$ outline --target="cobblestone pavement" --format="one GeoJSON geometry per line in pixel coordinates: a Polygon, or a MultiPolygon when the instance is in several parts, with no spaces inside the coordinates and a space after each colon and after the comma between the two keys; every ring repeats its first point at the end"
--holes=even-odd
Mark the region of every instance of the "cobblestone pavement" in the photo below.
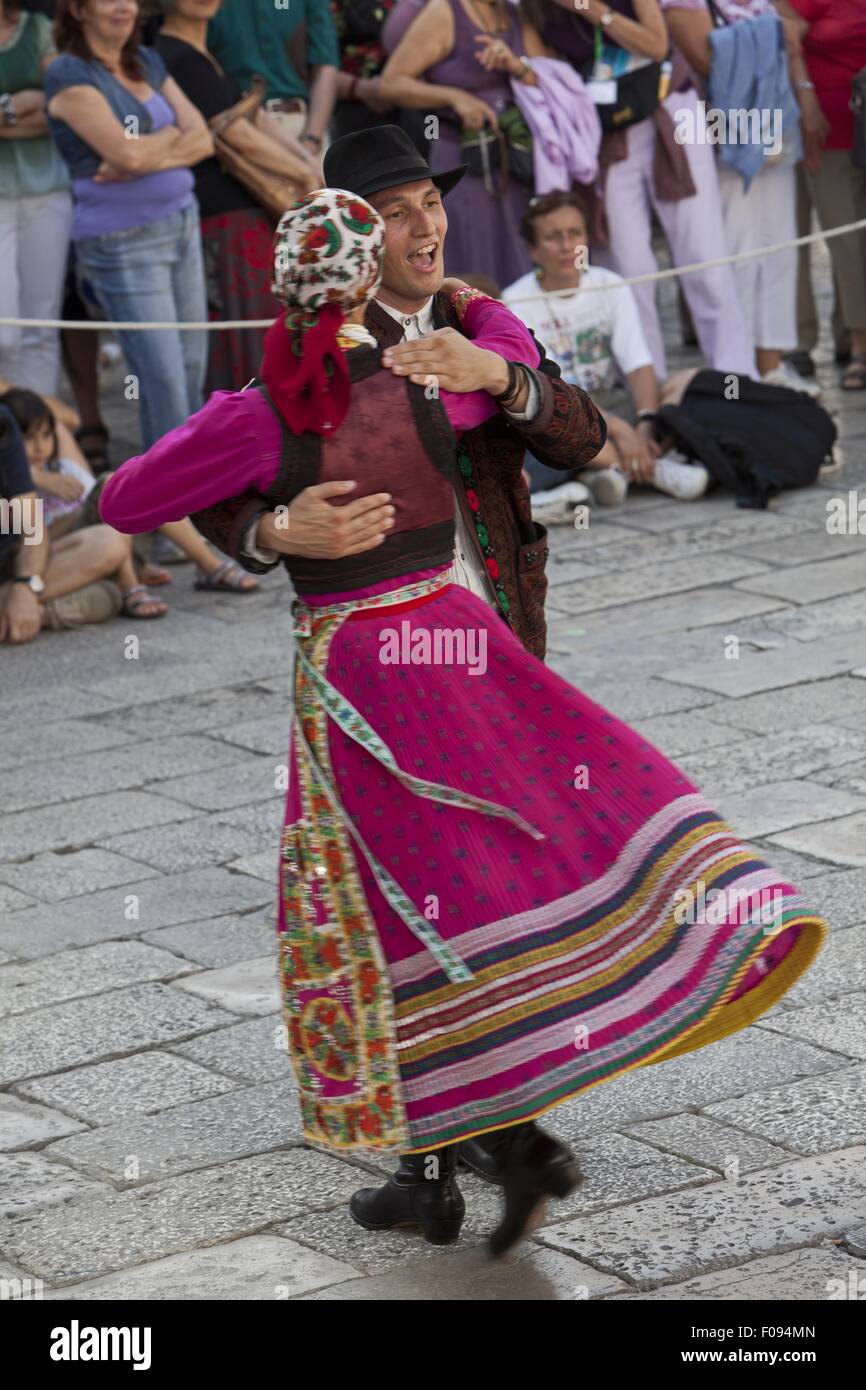
{"type": "MultiPolygon", "coordinates": [[[[800,884],[832,924],[831,940],[811,972],[758,1024],[708,1049],[621,1077],[552,1112],[545,1123],[575,1147],[586,1181],[508,1261],[487,1264],[480,1245],[497,1218],[498,1192],[467,1177],[467,1219],[458,1247],[437,1250],[410,1233],[367,1234],[350,1221],[345,1203],[355,1187],[392,1164],[342,1159],[304,1149],[277,1009],[273,928],[277,830],[282,809],[273,769],[286,758],[288,653],[285,580],[272,575],[253,599],[193,593],[189,567],[175,570],[171,615],[158,624],[119,622],[74,635],[51,635],[2,658],[0,897],[0,1280],[38,1276],[46,1298],[391,1299],[823,1299],[866,1274],[866,555],[863,536],[827,533],[826,502],[866,483],[866,400],[841,396],[825,343],[819,371],[840,429],[839,464],[811,490],[787,493],[763,513],[738,511],[726,495],[685,506],[643,491],[618,512],[593,515],[588,531],[556,530],[550,564],[551,664],[643,732],[695,778],[744,835],[800,884]],[[141,640],[137,661],[123,655],[129,632],[141,640]]],[[[115,434],[131,424],[108,400],[115,434]]]]}

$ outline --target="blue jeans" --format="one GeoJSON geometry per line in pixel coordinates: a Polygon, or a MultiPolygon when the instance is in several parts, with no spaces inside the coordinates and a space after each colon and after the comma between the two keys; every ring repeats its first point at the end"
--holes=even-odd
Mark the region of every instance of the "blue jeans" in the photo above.
{"type": "MultiPolygon", "coordinates": [[[[147,224],[75,242],[77,267],[109,321],[142,321],[179,322],[206,321],[208,316],[198,206],[194,199],[188,208],[147,224]]],[[[207,332],[167,330],[119,331],[118,336],[130,372],[137,380],[142,437],[145,448],[182,423],[202,405],[209,339],[207,332]]]]}

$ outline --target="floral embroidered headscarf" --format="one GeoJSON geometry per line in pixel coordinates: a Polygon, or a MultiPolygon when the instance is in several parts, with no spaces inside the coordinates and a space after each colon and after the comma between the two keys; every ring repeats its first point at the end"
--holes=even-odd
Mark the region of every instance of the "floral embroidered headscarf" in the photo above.
{"type": "Polygon", "coordinates": [[[320,189],[308,194],[283,214],[275,234],[273,293],[287,311],[266,333],[261,376],[281,414],[295,434],[309,429],[325,435],[338,427],[348,410],[349,390],[348,369],[336,336],[343,319],[348,313],[372,300],[381,283],[384,252],[385,224],[372,207],[356,195],[340,189],[320,189]]]}

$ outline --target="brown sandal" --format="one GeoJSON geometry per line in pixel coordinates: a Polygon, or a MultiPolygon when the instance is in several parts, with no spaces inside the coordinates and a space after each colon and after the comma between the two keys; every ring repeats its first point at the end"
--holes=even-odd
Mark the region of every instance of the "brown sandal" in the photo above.
{"type": "Polygon", "coordinates": [[[229,559],[225,559],[214,571],[207,575],[197,566],[197,577],[193,587],[197,590],[224,591],[238,593],[252,593],[259,589],[258,581],[229,559]]]}
{"type": "Polygon", "coordinates": [[[168,605],[162,601],[153,597],[144,584],[138,584],[123,592],[123,606],[121,611],[124,616],[145,620],[160,618],[168,612],[168,605]]]}

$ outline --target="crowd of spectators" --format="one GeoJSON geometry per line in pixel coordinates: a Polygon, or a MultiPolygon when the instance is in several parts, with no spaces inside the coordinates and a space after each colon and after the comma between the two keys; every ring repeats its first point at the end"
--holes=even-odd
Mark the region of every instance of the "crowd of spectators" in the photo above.
{"type": "MultiPolygon", "coordinates": [[[[125,361],[127,398],[136,401],[145,448],[185,421],[216,390],[237,390],[259,372],[262,330],[190,331],[182,323],[272,318],[273,203],[239,172],[241,164],[288,199],[322,185],[322,157],[331,139],[385,123],[400,124],[437,172],[467,162],[470,170],[448,207],[447,270],[499,294],[534,330],[569,380],[591,392],[608,420],[608,442],[593,467],[565,486],[587,487],[594,505],[621,504],[630,483],[648,483],[686,501],[705,491],[707,473],[661,451],[651,428],[668,372],[654,281],[618,288],[618,280],[653,273],[662,239],[674,268],[793,240],[816,222],[826,230],[866,218],[866,113],[851,96],[866,64],[866,7],[861,0],[422,0],[28,0],[0,0],[0,503],[0,640],[26,641],[42,627],[76,627],[120,611],[138,618],[161,618],[168,606],[150,591],[171,581],[168,561],[193,560],[196,588],[247,594],[258,582],[209,546],[188,518],[135,545],[99,523],[98,498],[104,476],[118,463],[99,405],[99,334],[74,325],[88,319],[132,326],[112,330],[125,361]],[[14,500],[34,502],[45,526],[40,541],[11,532],[14,500]],[[4,323],[15,318],[65,320],[65,330],[4,323]],[[59,400],[62,368],[76,405],[59,400]]],[[[684,273],[680,281],[685,323],[708,368],[818,395],[812,352],[819,335],[806,247],[684,273]]],[[[866,231],[830,240],[836,295],[833,334],[842,390],[866,390],[866,231]]],[[[562,481],[529,458],[527,465],[540,506],[562,481]]]]}

